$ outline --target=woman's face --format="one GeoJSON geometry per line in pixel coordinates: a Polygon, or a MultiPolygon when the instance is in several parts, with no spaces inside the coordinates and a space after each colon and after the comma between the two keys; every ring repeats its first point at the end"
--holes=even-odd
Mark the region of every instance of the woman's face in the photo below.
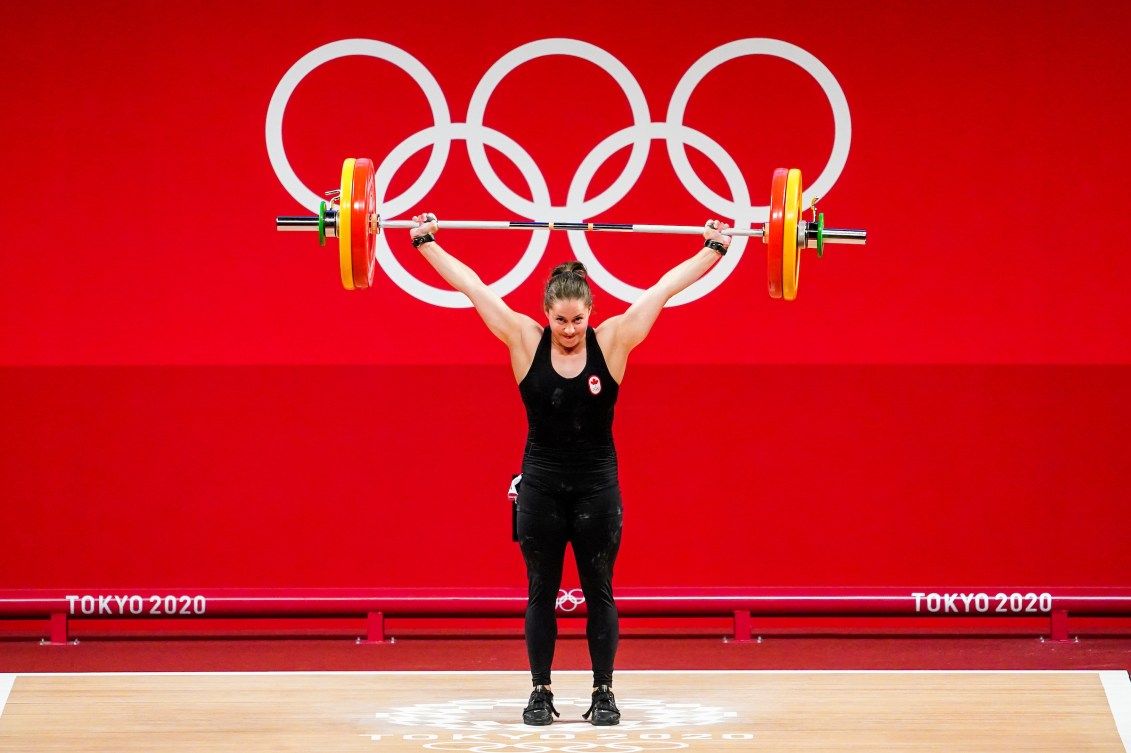
{"type": "Polygon", "coordinates": [[[585,332],[588,325],[590,310],[581,299],[555,301],[547,311],[552,338],[556,344],[565,349],[571,349],[584,342],[585,332]]]}

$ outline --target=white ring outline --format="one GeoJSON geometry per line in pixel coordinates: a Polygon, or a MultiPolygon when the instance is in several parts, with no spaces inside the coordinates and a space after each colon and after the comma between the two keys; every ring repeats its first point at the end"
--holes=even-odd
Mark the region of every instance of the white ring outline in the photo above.
{"type": "MultiPolygon", "coordinates": [[[[276,87],[268,107],[265,127],[268,156],[277,176],[290,195],[309,211],[318,212],[323,197],[310,190],[297,176],[287,158],[282,136],[283,119],[286,107],[298,84],[311,72],[323,64],[339,58],[353,56],[367,56],[384,60],[402,69],[420,86],[427,99],[432,112],[434,127],[442,128],[451,122],[448,106],[438,82],[423,64],[410,54],[388,43],[370,39],[346,39],[322,45],[299,59],[284,75],[276,87]]],[[[419,190],[427,180],[434,187],[447,160],[450,141],[441,143],[436,143],[421,175],[401,196],[413,196],[415,203],[431,189],[419,190]]],[[[397,199],[382,203],[395,203],[397,199]]]]}
{"type": "MultiPolygon", "coordinates": [[[[674,140],[691,145],[713,161],[723,174],[736,198],[726,203],[735,209],[745,206],[744,210],[731,215],[735,228],[744,229],[750,227],[752,215],[748,188],[740,169],[733,159],[721,146],[699,131],[684,125],[675,126],[666,122],[653,122],[643,127],[633,126],[617,132],[600,143],[580,165],[570,186],[569,201],[573,200],[575,193],[582,194],[595,173],[610,155],[627,145],[629,132],[638,130],[647,134],[650,139],[664,139],[670,144],[674,140]]],[[[645,290],[623,282],[604,267],[593,252],[584,231],[568,231],[570,243],[576,257],[585,264],[589,277],[602,289],[620,300],[633,303],[645,290]]],[[[738,263],[749,240],[749,236],[733,236],[727,253],[709,272],[669,300],[664,306],[675,306],[696,300],[712,291],[728,277],[738,263]]],[[[729,216],[714,207],[704,204],[709,210],[721,216],[729,216]]]]}
{"type": "MultiPolygon", "coordinates": [[[[533,206],[547,208],[550,203],[549,193],[543,175],[531,156],[509,137],[494,129],[463,123],[449,123],[446,127],[446,144],[458,139],[468,140],[473,134],[483,143],[487,143],[510,158],[526,179],[534,197],[533,206]]],[[[403,267],[388,245],[388,233],[380,233],[376,239],[376,259],[393,282],[420,300],[438,306],[450,308],[467,308],[472,306],[471,300],[461,292],[434,287],[418,280],[403,267]]],[[[500,296],[505,296],[522,284],[536,268],[548,245],[550,230],[537,228],[532,234],[526,250],[516,265],[500,279],[490,284],[490,288],[500,296]]],[[[434,142],[429,141],[437,127],[433,126],[421,130],[406,139],[391,151],[375,172],[375,191],[381,196],[396,171],[410,156],[434,142]]]]}
{"type": "MultiPolygon", "coordinates": [[[[522,64],[544,56],[561,55],[577,57],[598,66],[611,76],[620,87],[628,100],[635,125],[640,126],[652,121],[645,94],[632,73],[616,57],[599,47],[583,41],[565,38],[549,38],[525,44],[506,54],[488,69],[472,94],[466,117],[468,123],[481,127],[489,98],[505,76],[522,64]]],[[[572,221],[597,216],[619,202],[637,182],[645,167],[650,149],[650,142],[646,139],[634,142],[628,163],[618,178],[599,196],[575,206],[551,207],[546,221],[572,221]],[[619,192],[614,198],[608,198],[614,191],[619,192]]],[[[481,143],[469,139],[467,145],[472,165],[477,176],[493,197],[509,210],[532,219],[544,219],[530,210],[538,208],[512,191],[500,180],[492,168],[481,143]]]]}
{"type": "MultiPolygon", "coordinates": [[[[676,86],[669,104],[666,122],[683,126],[683,117],[692,92],[705,76],[721,64],[739,57],[763,54],[781,58],[799,66],[817,81],[828,99],[834,117],[834,142],[828,161],[819,176],[804,192],[805,196],[825,196],[839,177],[846,163],[851,140],[851,118],[846,97],[836,78],[822,62],[806,50],[781,40],[766,38],[747,38],[726,43],[706,53],[690,67],[676,86]]],[[[702,183],[691,167],[682,144],[669,141],[667,147],[669,158],[678,177],[694,198],[707,207],[716,201],[728,206],[730,216],[737,217],[739,207],[732,206],[702,183]]],[[[767,221],[769,207],[754,207],[758,221],[767,221]]]]}

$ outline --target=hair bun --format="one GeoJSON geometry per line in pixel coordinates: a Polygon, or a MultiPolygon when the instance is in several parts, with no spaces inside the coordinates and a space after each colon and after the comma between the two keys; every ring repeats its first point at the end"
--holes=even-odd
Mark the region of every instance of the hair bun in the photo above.
{"type": "Polygon", "coordinates": [[[572,273],[584,279],[587,279],[587,271],[583,263],[577,260],[563,263],[554,268],[551,274],[551,278],[567,273],[572,273]]]}
{"type": "Polygon", "coordinates": [[[553,268],[545,289],[543,301],[544,309],[548,312],[555,300],[580,300],[588,307],[592,308],[592,297],[587,278],[587,272],[584,264],[575,260],[560,264],[553,268]]]}

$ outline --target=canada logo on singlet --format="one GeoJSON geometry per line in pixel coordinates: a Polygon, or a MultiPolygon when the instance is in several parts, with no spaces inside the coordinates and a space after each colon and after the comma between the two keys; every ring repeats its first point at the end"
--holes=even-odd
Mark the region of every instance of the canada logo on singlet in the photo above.
{"type": "Polygon", "coordinates": [[[602,387],[601,382],[598,376],[594,375],[588,379],[588,384],[590,392],[594,395],[598,395],[601,391],[602,387]]]}

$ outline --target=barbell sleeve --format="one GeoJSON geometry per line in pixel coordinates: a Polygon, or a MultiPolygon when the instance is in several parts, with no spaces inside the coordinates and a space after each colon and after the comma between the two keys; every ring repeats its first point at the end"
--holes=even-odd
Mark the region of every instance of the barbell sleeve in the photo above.
{"type": "Polygon", "coordinates": [[[319,224],[319,216],[276,216],[276,229],[279,231],[310,231],[317,232],[319,224]]]}
{"type": "MultiPolygon", "coordinates": [[[[824,243],[829,243],[841,245],[866,245],[866,230],[860,229],[836,228],[824,228],[822,232],[824,243]]],[[[815,243],[816,231],[811,227],[809,231],[809,247],[815,247],[815,243]]],[[[815,223],[807,223],[812,227],[815,223]]]]}

